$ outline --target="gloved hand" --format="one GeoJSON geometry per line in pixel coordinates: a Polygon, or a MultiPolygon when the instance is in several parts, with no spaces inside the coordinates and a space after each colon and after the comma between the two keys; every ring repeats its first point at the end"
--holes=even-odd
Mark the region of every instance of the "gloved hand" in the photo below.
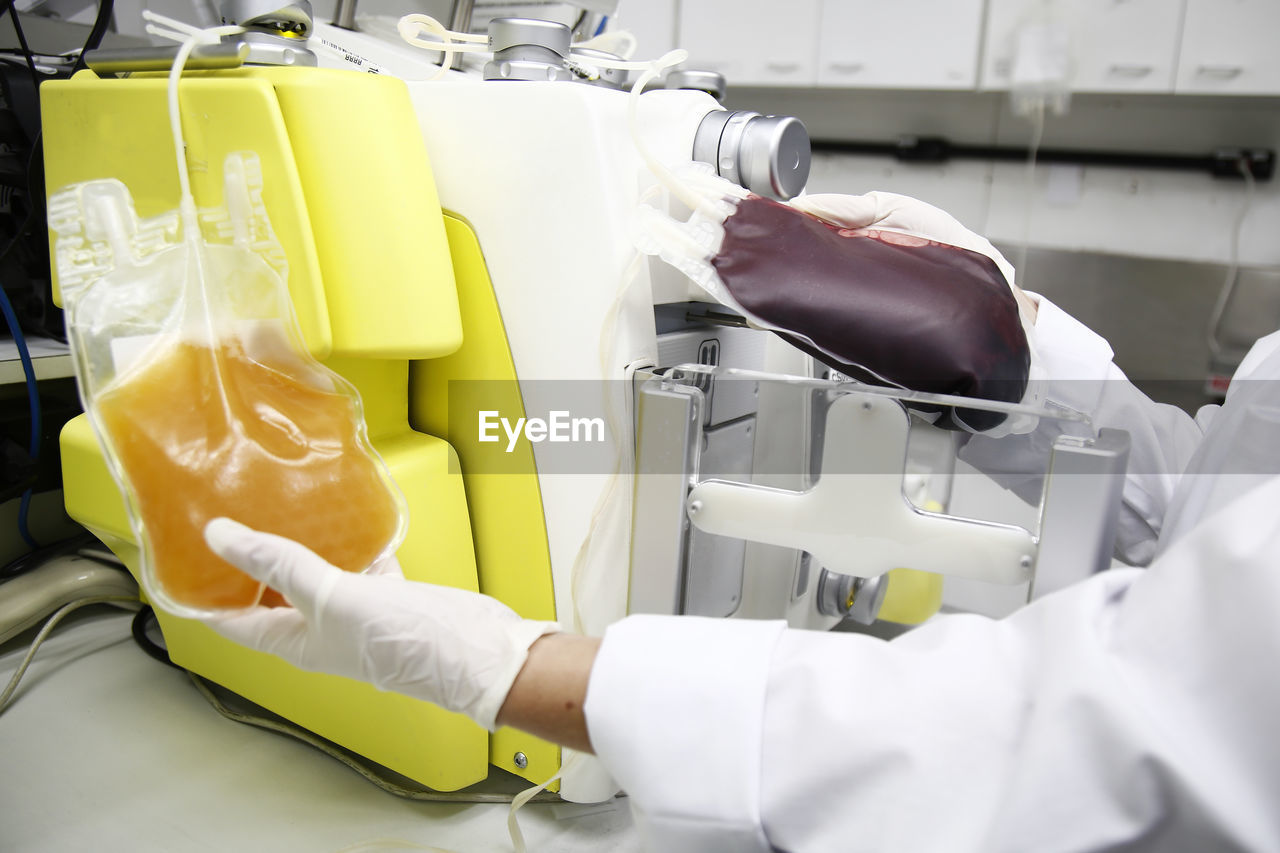
{"type": "Polygon", "coordinates": [[[912,238],[932,240],[984,254],[993,260],[1008,283],[1029,325],[1035,322],[1037,304],[1015,283],[1015,269],[989,241],[966,228],[957,220],[945,211],[908,196],[892,193],[874,191],[862,195],[820,194],[801,196],[789,202],[792,206],[832,224],[853,230],[873,230],[903,235],[903,241],[910,246],[912,238]]]}
{"type": "Polygon", "coordinates": [[[205,622],[223,636],[254,649],[275,654],[302,669],[326,672],[372,683],[382,689],[406,694],[464,714],[491,731],[498,713],[535,640],[560,628],[554,623],[525,620],[498,600],[465,590],[405,580],[394,560],[367,574],[353,574],[334,567],[297,542],[254,530],[224,517],[210,522],[205,529],[206,542],[215,554],[283,594],[293,607],[258,607],[238,615],[209,617],[205,622]]]}

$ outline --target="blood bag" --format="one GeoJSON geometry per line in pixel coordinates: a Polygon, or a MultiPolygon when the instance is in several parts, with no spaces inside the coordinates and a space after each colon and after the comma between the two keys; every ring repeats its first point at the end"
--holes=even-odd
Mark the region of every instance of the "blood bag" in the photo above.
{"type": "MultiPolygon", "coordinates": [[[[1034,404],[1034,352],[1027,330],[1029,322],[996,262],[982,253],[919,236],[888,230],[844,228],[792,207],[760,197],[709,173],[698,163],[665,177],[680,188],[679,199],[692,211],[685,221],[650,206],[642,206],[638,239],[643,250],[658,255],[686,274],[711,297],[743,315],[754,326],[775,332],[832,369],[855,380],[924,392],[1010,403],[1034,404]]],[[[1006,414],[972,409],[924,407],[942,427],[971,431],[1029,431],[1034,425],[1028,417],[1006,424],[1006,414]]]]}
{"type": "MultiPolygon", "coordinates": [[[[753,196],[743,199],[724,223],[724,241],[710,263],[739,308],[833,369],[860,381],[1008,403],[1019,403],[1026,392],[1031,356],[1017,301],[995,262],[979,252],[891,231],[843,228],[770,200],[753,196]]],[[[1004,419],[1003,414],[966,409],[957,411],[967,429],[985,430],[1004,419]]]]}
{"type": "MultiPolygon", "coordinates": [[[[652,64],[633,84],[628,116],[638,152],[672,198],[667,210],[643,203],[638,210],[636,240],[640,250],[660,257],[685,274],[713,299],[738,312],[754,327],[773,331],[831,368],[856,380],[924,392],[1035,406],[1040,384],[1029,380],[1039,373],[1027,328],[1030,323],[998,265],[985,254],[904,232],[842,228],[803,211],[759,196],[714,174],[710,165],[693,161],[673,171],[652,154],[638,128],[638,102],[645,87],[679,56],[674,53],[652,64]]],[[[1030,432],[1035,417],[969,409],[914,406],[934,416],[939,426],[970,431],[1030,432]]]]}
{"type": "Polygon", "coordinates": [[[261,178],[254,155],[231,155],[225,164],[225,209],[196,214],[194,207],[139,221],[127,188],[116,180],[96,181],[67,187],[50,198],[50,226],[56,232],[55,255],[81,397],[115,479],[124,496],[131,526],[140,549],[142,582],[151,600],[168,611],[189,616],[246,608],[264,601],[264,587],[211,553],[202,532],[211,518],[226,516],[302,543],[338,567],[360,572],[395,551],[408,524],[404,499],[368,440],[357,390],[309,356],[298,331],[284,282],[285,265],[260,199],[261,178]]]}

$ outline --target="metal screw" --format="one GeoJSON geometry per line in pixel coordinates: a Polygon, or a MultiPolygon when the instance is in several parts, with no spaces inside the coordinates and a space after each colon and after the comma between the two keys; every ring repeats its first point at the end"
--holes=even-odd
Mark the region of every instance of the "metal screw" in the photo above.
{"type": "Polygon", "coordinates": [[[1025,569],[1029,569],[1032,564],[1032,557],[1025,555],[1020,559],[1020,566],[1025,569]]]}
{"type": "Polygon", "coordinates": [[[514,762],[516,766],[521,769],[525,769],[528,764],[527,756],[522,752],[517,752],[514,756],[514,762]]]}
{"type": "Polygon", "coordinates": [[[691,514],[696,514],[701,511],[702,506],[702,502],[698,500],[695,500],[690,503],[688,512],[691,514]]]}

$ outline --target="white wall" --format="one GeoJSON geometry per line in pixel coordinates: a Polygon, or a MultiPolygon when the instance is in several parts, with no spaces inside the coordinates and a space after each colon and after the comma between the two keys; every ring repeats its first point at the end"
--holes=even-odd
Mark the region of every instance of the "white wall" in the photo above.
{"type": "MultiPolygon", "coordinates": [[[[1035,171],[1030,188],[1024,164],[954,161],[945,165],[913,166],[886,158],[825,155],[815,159],[810,191],[861,192],[876,188],[918,196],[947,209],[973,229],[1001,242],[1071,250],[1088,250],[1166,259],[1228,263],[1231,226],[1245,198],[1243,182],[1211,178],[1206,174],[1096,167],[1084,169],[1042,166],[1035,171]]],[[[1012,116],[1007,95],[997,92],[738,87],[730,79],[727,106],[801,117],[815,139],[891,141],[904,134],[945,136],[960,144],[1028,145],[1032,134],[1028,121],[1012,116]]],[[[1067,115],[1047,119],[1043,146],[1202,155],[1222,146],[1280,147],[1280,97],[1075,94],[1067,115]]],[[[615,22],[642,35],[637,56],[657,56],[672,44],[679,46],[681,9],[702,0],[621,0],[615,22]]],[[[1240,259],[1247,265],[1280,265],[1280,182],[1261,183],[1241,232],[1240,259]]],[[[898,51],[907,63],[938,46],[922,42],[905,26],[898,51]]],[[[776,9],[777,15],[759,22],[786,33],[786,6],[755,3],[751,8],[776,9]]],[[[736,30],[725,20],[726,37],[736,30]]]]}
{"type": "MultiPolygon", "coordinates": [[[[812,192],[896,191],[919,197],[950,211],[969,227],[997,241],[1071,250],[1088,250],[1166,259],[1228,262],[1231,227],[1247,196],[1243,180],[1214,179],[1205,173],[1120,168],[1037,165],[1029,184],[1026,164],[955,160],[945,164],[914,165],[883,157],[818,154],[808,188],[812,192]]],[[[1067,115],[1047,118],[1043,141],[1045,147],[1086,148],[1178,154],[1204,154],[1224,146],[1280,147],[1280,98],[1096,95],[1075,97],[1067,115]]],[[[1027,146],[1033,133],[1028,120],[1014,117],[1001,94],[754,89],[730,89],[728,106],[800,116],[815,139],[891,141],[904,134],[945,136],[958,143],[1027,146]]],[[[1259,183],[1240,233],[1240,260],[1247,265],[1280,265],[1280,183],[1259,183]]]]}

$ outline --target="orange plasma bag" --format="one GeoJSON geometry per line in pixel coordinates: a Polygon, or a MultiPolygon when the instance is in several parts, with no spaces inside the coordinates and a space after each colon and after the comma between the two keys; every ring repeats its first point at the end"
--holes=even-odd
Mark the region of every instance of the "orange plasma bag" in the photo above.
{"type": "Polygon", "coordinates": [[[189,196],[180,211],[140,222],[127,189],[117,181],[96,181],[65,188],[51,199],[50,224],[57,234],[55,253],[81,397],[126,503],[142,562],[140,576],[154,604],[181,616],[199,616],[280,601],[257,583],[214,555],[204,543],[203,528],[212,517],[228,516],[250,526],[299,541],[342,569],[362,571],[395,551],[407,524],[404,500],[367,438],[358,392],[347,382],[315,361],[302,344],[283,279],[283,255],[273,243],[257,190],[261,180],[253,155],[232,155],[226,163],[226,210],[197,216],[189,196]],[[230,220],[230,239],[220,244],[202,234],[201,221],[230,220]]]}

